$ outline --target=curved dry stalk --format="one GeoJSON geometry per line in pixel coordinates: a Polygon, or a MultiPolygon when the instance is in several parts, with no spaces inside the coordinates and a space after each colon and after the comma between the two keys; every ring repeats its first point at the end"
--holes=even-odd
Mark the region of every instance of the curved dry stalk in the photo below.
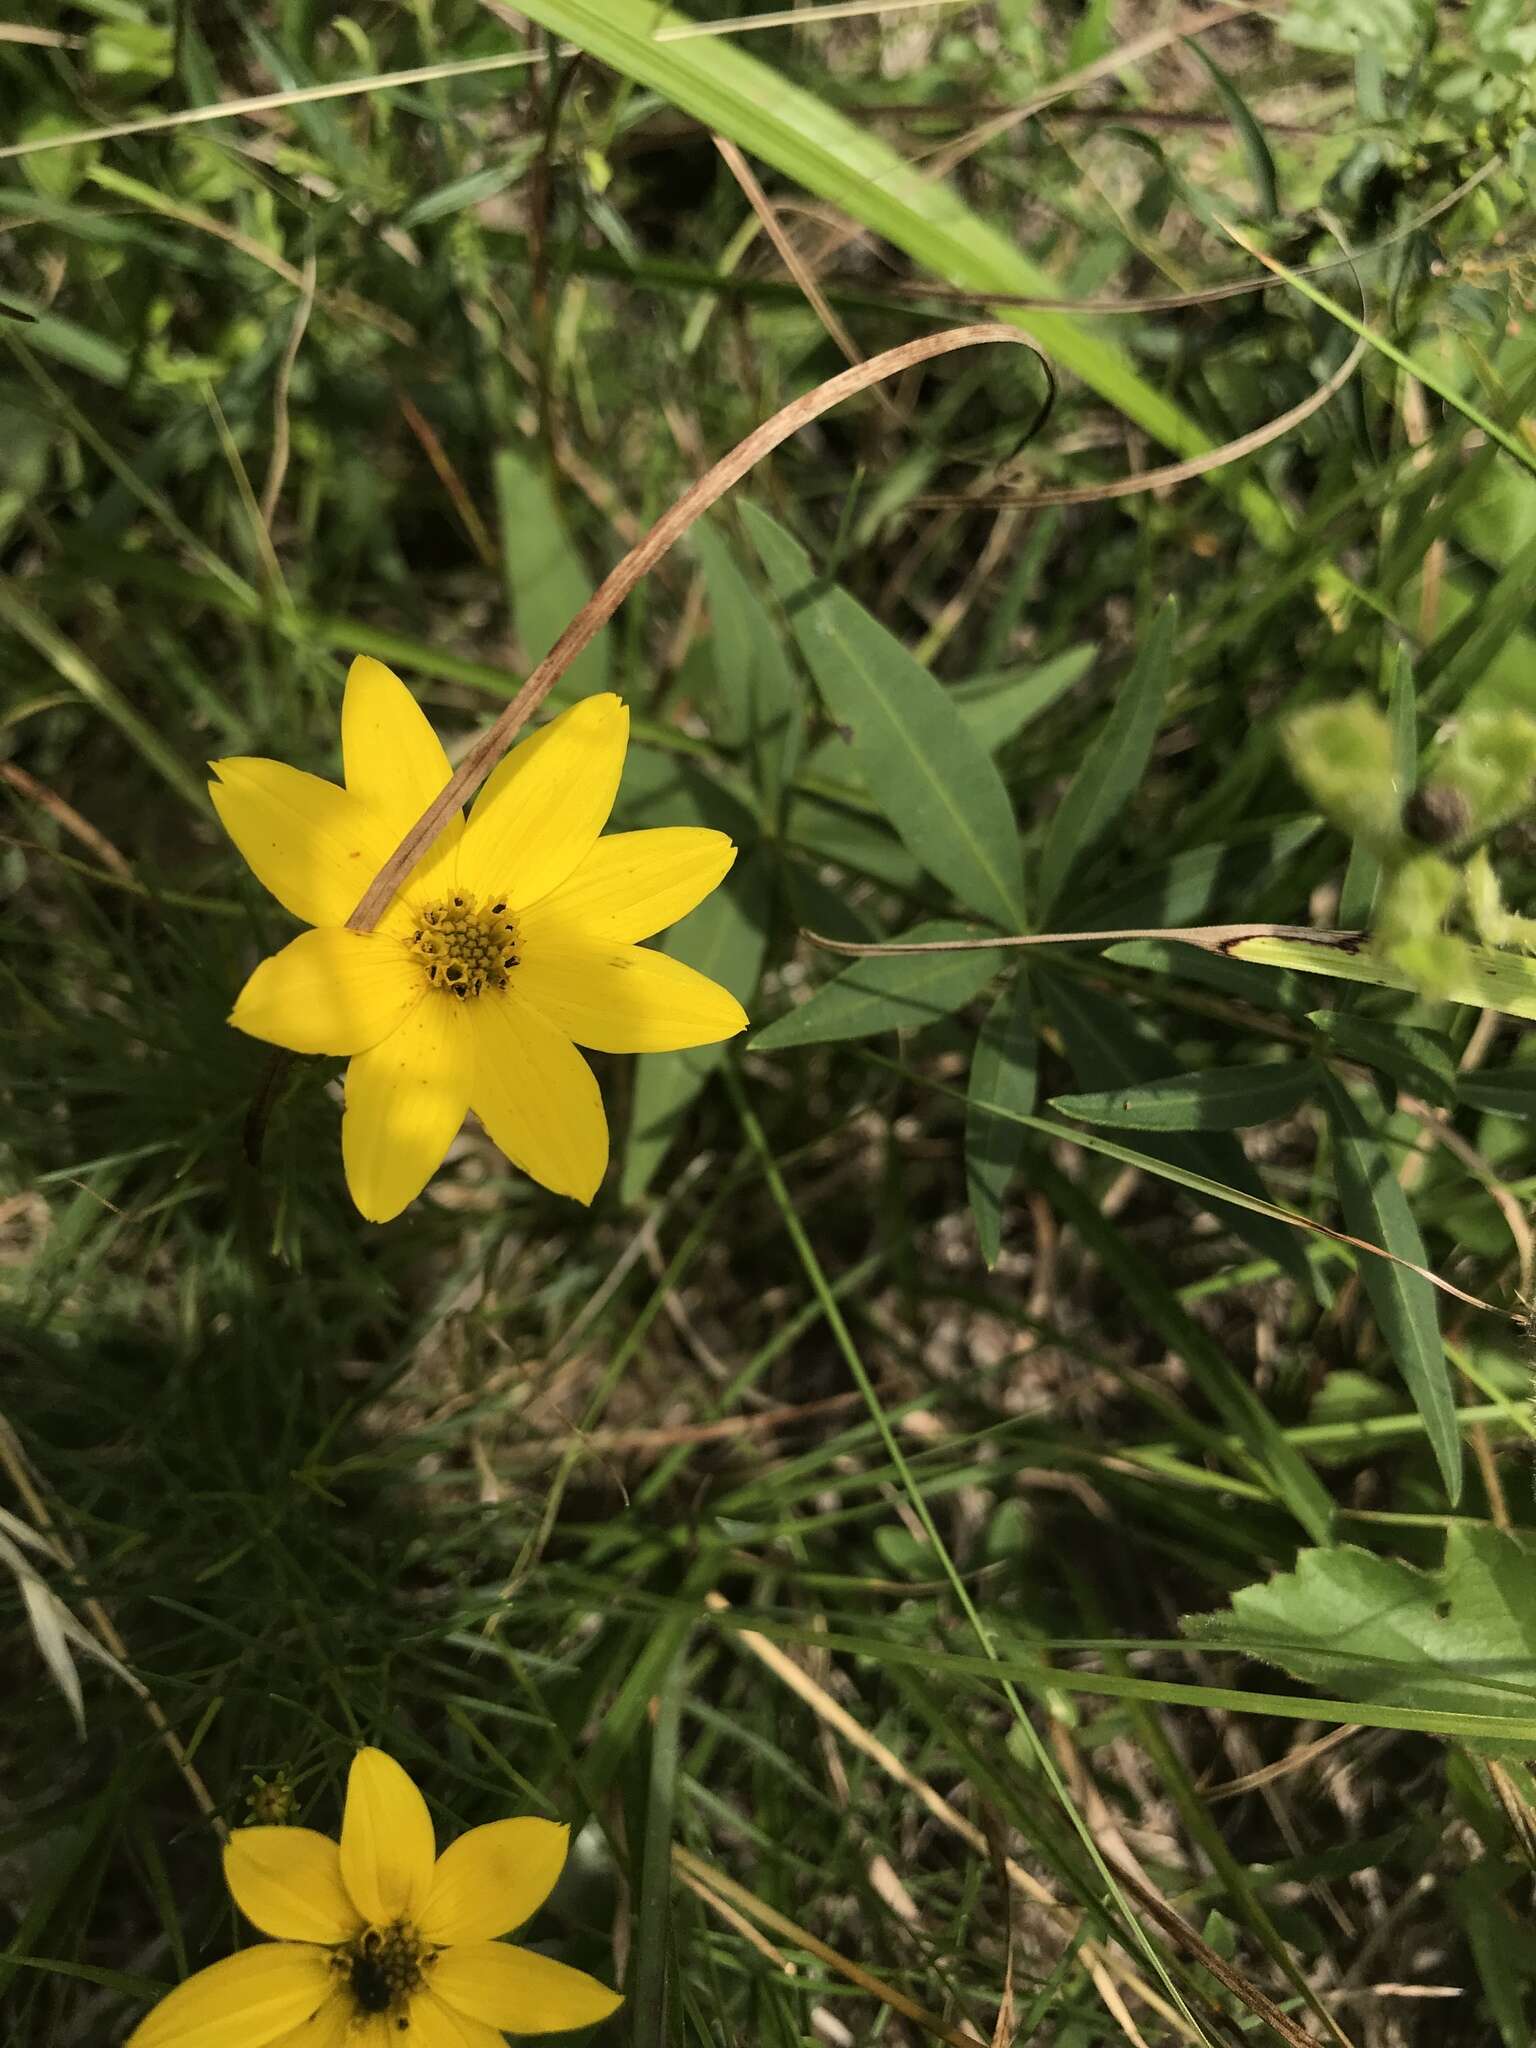
{"type": "Polygon", "coordinates": [[[986,322],[952,329],[907,342],[846,370],[788,404],[755,429],[680,496],[604,580],[528,678],[510,704],[467,753],[447,785],[407,833],[366,890],[347,924],[352,931],[371,931],[398,886],[449,817],[480,786],[530,716],[644,576],[692,525],[767,455],[802,428],[849,397],[920,364],[969,347],[994,344],[1026,346],[1050,372],[1040,348],[1029,336],[1011,327],[986,322]]]}
{"type": "Polygon", "coordinates": [[[937,941],[859,942],[838,940],[803,927],[800,935],[819,948],[843,955],[859,957],[991,950],[1074,943],[1104,943],[1134,940],[1156,940],[1182,943],[1223,955],[1245,941],[1265,938],[1312,944],[1345,952],[1357,952],[1368,942],[1368,932],[1349,930],[1334,931],[1272,923],[1240,923],[1170,928],[1127,928],[1020,935],[1003,935],[937,941]]]}
{"type": "Polygon", "coordinates": [[[1128,497],[1192,480],[1243,458],[1280,439],[1331,401],[1356,372],[1368,344],[1361,338],[1355,344],[1339,367],[1305,399],[1261,426],[1201,455],[1101,484],[1051,489],[1015,496],[987,493],[969,497],[922,495],[910,501],[919,507],[933,507],[955,504],[993,508],[1037,509],[1094,503],[1128,497]]]}

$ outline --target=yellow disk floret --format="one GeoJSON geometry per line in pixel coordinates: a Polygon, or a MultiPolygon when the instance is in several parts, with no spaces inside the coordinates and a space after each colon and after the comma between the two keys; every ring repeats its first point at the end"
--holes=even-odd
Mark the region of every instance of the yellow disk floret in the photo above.
{"type": "Polygon", "coordinates": [[[487,989],[506,990],[509,971],[518,965],[517,935],[505,901],[499,900],[481,908],[472,892],[460,891],[423,909],[410,941],[432,987],[461,999],[480,996],[487,989]]]}

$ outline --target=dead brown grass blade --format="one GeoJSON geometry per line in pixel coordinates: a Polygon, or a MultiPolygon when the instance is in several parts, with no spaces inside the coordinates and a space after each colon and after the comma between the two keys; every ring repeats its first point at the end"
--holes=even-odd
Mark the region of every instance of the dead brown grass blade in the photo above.
{"type": "Polygon", "coordinates": [[[973,496],[919,495],[910,502],[919,507],[935,507],[956,504],[997,508],[1040,509],[1120,499],[1193,480],[1246,457],[1275,442],[1314,415],[1343,389],[1359,366],[1368,344],[1358,340],[1339,367],[1303,400],[1261,426],[1201,455],[1099,484],[1051,489],[1020,495],[980,492],[973,496]]]}
{"type": "Polygon", "coordinates": [[[950,329],[910,341],[852,367],[792,401],[760,425],[684,492],[610,573],[530,675],[506,709],[470,749],[440,796],[427,808],[368,887],[348,922],[348,929],[371,931],[400,883],[452,813],[480,786],[517,734],[573,662],[641,580],[699,518],[779,445],[842,401],[921,364],[967,348],[991,344],[1025,346],[1044,364],[1045,358],[1032,338],[1010,327],[989,323],[950,329]]]}
{"type": "Polygon", "coordinates": [[[985,2048],[979,2034],[953,2026],[834,1948],[680,1845],[673,1845],[673,1867],[683,1878],[692,1880],[695,1893],[713,1906],[717,1897],[813,1955],[843,1977],[951,2048],[985,2048]]]}

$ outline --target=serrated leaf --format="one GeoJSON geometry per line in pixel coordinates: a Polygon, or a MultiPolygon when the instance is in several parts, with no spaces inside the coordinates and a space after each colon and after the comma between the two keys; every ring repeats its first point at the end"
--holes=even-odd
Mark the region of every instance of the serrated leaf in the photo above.
{"type": "Polygon", "coordinates": [[[1026,1129],[999,1116],[988,1105],[996,1104],[1028,1116],[1034,1109],[1037,1081],[1036,1033],[1026,973],[1018,971],[997,997],[981,1027],[972,1057],[965,1129],[965,1151],[968,1193],[982,1254],[988,1267],[995,1265],[1001,1246],[1001,1220],[1004,1201],[1024,1146],[1026,1129]]]}
{"type": "Polygon", "coordinates": [[[1362,1018],[1346,1012],[1313,1011],[1307,1019],[1343,1057],[1381,1071],[1438,1107],[1449,1107],[1456,1100],[1457,1080],[1454,1052],[1445,1035],[1419,1027],[1362,1018]]]}
{"type": "Polygon", "coordinates": [[[1051,1107],[1096,1125],[1150,1131],[1228,1131],[1258,1125],[1290,1114],[1315,1088],[1322,1072],[1314,1061],[1303,1060],[1214,1069],[1121,1088],[1053,1097],[1051,1107]]]}
{"type": "Polygon", "coordinates": [[[702,523],[693,529],[692,541],[704,573],[714,637],[714,669],[718,692],[716,728],[724,744],[748,748],[765,805],[772,814],[795,768],[804,736],[803,711],[797,686],[772,619],[741,572],[726,541],[712,528],[702,523]]]}
{"type": "Polygon", "coordinates": [[[1025,924],[1021,863],[1014,815],[998,771],[944,690],[891,633],[842,590],[818,582],[810,558],[794,539],[757,507],[743,504],[744,522],[787,613],[808,668],[833,717],[850,731],[856,763],[872,797],[910,852],[968,909],[1015,931],[1025,924]]]}
{"type": "MultiPolygon", "coordinates": [[[[499,448],[492,463],[505,581],[513,621],[524,657],[530,666],[539,662],[592,593],[592,583],[566,529],[557,500],[541,470],[515,449],[499,448]]],[[[609,671],[608,631],[601,630],[568,670],[549,700],[557,707],[607,688],[609,671]]]]}
{"type": "MultiPolygon", "coordinates": [[[[757,988],[766,946],[769,892],[758,861],[751,855],[739,861],[725,882],[661,942],[660,949],[720,983],[749,1009],[757,988]]],[[[723,1043],[672,1053],[640,1055],[635,1061],[629,1125],[619,1183],[620,1200],[635,1201],[646,1189],[669,1148],[680,1133],[687,1111],[728,1049],[723,1043]]]]}
{"type": "MultiPolygon", "coordinates": [[[[975,951],[880,955],[854,960],[809,999],[756,1034],[748,1049],[760,1052],[788,1050],[814,1044],[861,1038],[893,1029],[918,1029],[958,1010],[984,987],[1004,958],[995,947],[975,951]]],[[[902,942],[982,937],[975,928],[950,921],[928,921],[901,935],[902,942]]]]}
{"type": "Polygon", "coordinates": [[[1051,821],[1041,858],[1039,886],[1041,920],[1047,919],[1069,874],[1113,823],[1141,781],[1156,735],[1169,676],[1177,614],[1175,600],[1168,599],[1155,617],[1105,726],[1085,754],[1051,821]]]}
{"type": "Polygon", "coordinates": [[[1183,1626],[1203,1640],[1260,1657],[1333,1697],[1401,1707],[1528,1719],[1536,1708],[1536,1559],[1516,1536],[1485,1525],[1451,1524],[1440,1570],[1425,1572],[1350,1545],[1300,1553],[1295,1570],[1236,1592],[1229,1611],[1188,1618],[1183,1626]]]}
{"type": "MultiPolygon", "coordinates": [[[[1450,1374],[1438,1325],[1434,1290],[1425,1278],[1392,1261],[1365,1256],[1357,1268],[1386,1341],[1424,1423],[1452,1504],[1460,1497],[1461,1443],[1456,1421],[1450,1374]]],[[[1428,1264],[1423,1241],[1404,1192],[1393,1173],[1388,1155],[1351,1095],[1331,1076],[1324,1083],[1334,1141],[1335,1179],[1345,1226],[1352,1233],[1420,1266],[1428,1264]]]]}

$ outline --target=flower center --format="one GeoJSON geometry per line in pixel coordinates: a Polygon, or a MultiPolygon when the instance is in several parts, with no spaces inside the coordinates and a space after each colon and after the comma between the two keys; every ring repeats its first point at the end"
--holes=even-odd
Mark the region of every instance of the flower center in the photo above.
{"type": "Polygon", "coordinates": [[[472,893],[463,890],[422,909],[410,943],[433,988],[462,999],[481,995],[487,989],[506,990],[508,971],[518,964],[516,929],[505,901],[498,900],[481,909],[472,893]]]}
{"type": "Polygon", "coordinates": [[[345,1978],[354,2008],[354,2019],[388,2015],[402,2032],[409,2028],[409,2000],[424,1987],[426,1971],[438,1952],[422,1940],[410,1922],[402,1920],[385,1927],[369,1927],[350,1942],[332,1951],[332,1968],[345,1978]]]}

